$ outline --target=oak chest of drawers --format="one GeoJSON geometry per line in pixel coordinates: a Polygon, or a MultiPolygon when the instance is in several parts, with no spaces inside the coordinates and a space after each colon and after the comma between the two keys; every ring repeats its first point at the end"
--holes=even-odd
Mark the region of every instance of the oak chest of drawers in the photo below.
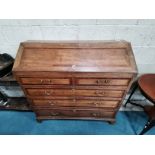
{"type": "Polygon", "coordinates": [[[22,87],[27,98],[32,108],[36,115],[37,120],[39,121],[43,119],[84,119],[105,120],[111,122],[115,122],[115,116],[119,108],[137,73],[136,64],[130,43],[123,41],[76,41],[42,42],[34,42],[25,42],[21,43],[18,51],[13,69],[13,72],[15,77],[22,87]]]}

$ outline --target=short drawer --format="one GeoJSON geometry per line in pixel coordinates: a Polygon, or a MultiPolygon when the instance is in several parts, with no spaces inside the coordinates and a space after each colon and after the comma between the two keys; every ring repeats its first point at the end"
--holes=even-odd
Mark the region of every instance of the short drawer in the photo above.
{"type": "Polygon", "coordinates": [[[121,98],[123,96],[124,92],[125,91],[115,90],[75,90],[75,96],[88,96],[92,97],[90,96],[95,97],[112,97],[121,98]]]}
{"type": "Polygon", "coordinates": [[[70,83],[70,79],[65,78],[67,79],[65,79],[61,78],[63,79],[59,78],[20,78],[21,83],[26,85],[27,84],[31,84],[46,85],[44,84],[49,85],[69,85],[70,83]]]}
{"type": "Polygon", "coordinates": [[[82,107],[94,107],[109,108],[117,108],[117,105],[118,107],[120,101],[114,101],[116,100],[111,101],[107,100],[43,100],[35,99],[37,100],[33,100],[33,105],[37,107],[50,107],[63,106],[67,106],[82,107]]]}
{"type": "Polygon", "coordinates": [[[114,117],[115,113],[114,111],[108,111],[100,110],[96,110],[80,109],[60,109],[62,110],[58,109],[45,109],[43,110],[44,109],[35,111],[38,117],[39,116],[46,116],[59,117],[57,116],[62,117],[105,117],[110,118],[114,117]]]}
{"type": "Polygon", "coordinates": [[[104,78],[93,78],[91,79],[77,79],[76,82],[77,85],[108,85],[111,86],[109,85],[118,86],[127,86],[130,80],[128,79],[118,79],[104,78]]]}

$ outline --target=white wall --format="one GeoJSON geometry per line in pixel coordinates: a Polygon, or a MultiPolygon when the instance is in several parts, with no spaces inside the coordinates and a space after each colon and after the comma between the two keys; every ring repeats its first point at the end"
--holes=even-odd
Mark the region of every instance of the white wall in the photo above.
{"type": "Polygon", "coordinates": [[[0,52],[2,53],[6,52],[10,54],[15,57],[18,47],[20,42],[27,40],[122,40],[126,40],[132,42],[133,49],[138,67],[139,73],[155,72],[155,20],[59,20],[53,19],[55,20],[0,20],[0,52]]]}

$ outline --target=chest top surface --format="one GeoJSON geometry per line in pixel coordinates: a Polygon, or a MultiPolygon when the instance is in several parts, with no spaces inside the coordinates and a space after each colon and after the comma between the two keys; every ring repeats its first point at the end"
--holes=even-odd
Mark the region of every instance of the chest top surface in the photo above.
{"type": "Polygon", "coordinates": [[[136,73],[137,71],[136,65],[134,57],[130,43],[125,41],[55,41],[51,42],[31,41],[26,42],[21,43],[18,51],[13,69],[13,71],[45,71],[80,72],[119,72],[136,73]]]}

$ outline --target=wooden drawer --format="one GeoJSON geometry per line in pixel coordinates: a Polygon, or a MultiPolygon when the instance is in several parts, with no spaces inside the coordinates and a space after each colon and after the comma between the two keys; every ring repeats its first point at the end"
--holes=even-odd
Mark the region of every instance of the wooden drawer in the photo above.
{"type": "Polygon", "coordinates": [[[63,106],[67,106],[82,107],[94,107],[109,108],[117,108],[118,105],[120,101],[101,100],[41,100],[37,99],[39,100],[35,99],[37,100],[33,100],[33,105],[37,107],[50,107],[63,106]]]}
{"type": "Polygon", "coordinates": [[[125,91],[113,90],[75,90],[75,96],[90,96],[94,97],[92,96],[96,97],[94,96],[99,97],[118,97],[118,98],[123,96],[124,92],[125,91]]]}
{"type": "Polygon", "coordinates": [[[73,96],[74,94],[72,93],[74,93],[72,89],[37,89],[33,88],[35,89],[26,89],[28,94],[28,95],[33,96],[73,96]]]}
{"type": "Polygon", "coordinates": [[[46,84],[53,85],[69,85],[70,83],[70,79],[65,78],[67,79],[55,78],[30,78],[26,77],[28,78],[20,78],[21,83],[24,84],[31,84],[46,85],[44,84],[48,85],[46,84]]]}
{"type": "Polygon", "coordinates": [[[128,79],[118,79],[104,78],[93,78],[91,79],[77,79],[76,81],[77,85],[108,85],[111,86],[109,85],[116,86],[127,86],[130,80],[128,79]]]}
{"type": "Polygon", "coordinates": [[[122,97],[124,93],[124,91],[116,90],[87,90],[71,89],[26,89],[28,94],[28,95],[33,96],[90,96],[94,97],[92,96],[107,97],[122,97]]]}
{"type": "Polygon", "coordinates": [[[59,117],[57,116],[62,117],[105,117],[109,118],[110,116],[110,118],[114,117],[115,113],[114,111],[106,111],[99,109],[95,110],[81,109],[70,108],[68,109],[45,109],[37,110],[35,111],[38,117],[39,116],[46,116],[59,117]]]}

